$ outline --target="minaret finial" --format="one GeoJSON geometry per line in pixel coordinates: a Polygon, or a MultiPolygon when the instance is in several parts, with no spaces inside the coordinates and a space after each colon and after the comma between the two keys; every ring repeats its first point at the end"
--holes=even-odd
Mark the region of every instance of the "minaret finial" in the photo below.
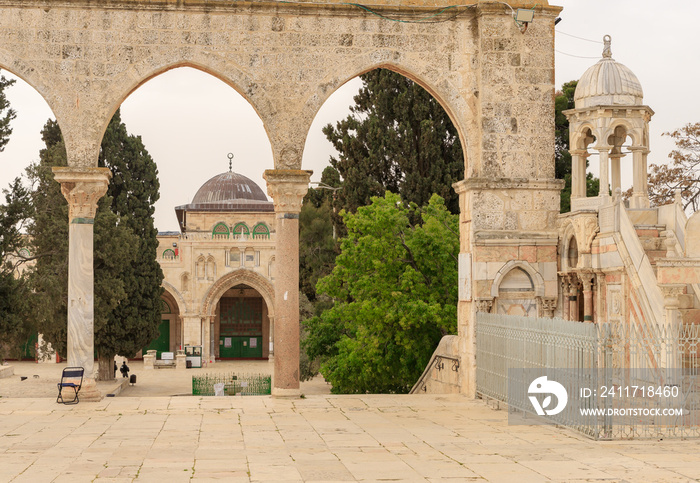
{"type": "Polygon", "coordinates": [[[612,58],[611,45],[611,36],[606,34],[603,38],[604,41],[603,58],[612,58]]]}
{"type": "Polygon", "coordinates": [[[227,158],[228,156],[229,162],[229,172],[232,172],[232,160],[234,156],[232,153],[228,153],[227,158]]]}

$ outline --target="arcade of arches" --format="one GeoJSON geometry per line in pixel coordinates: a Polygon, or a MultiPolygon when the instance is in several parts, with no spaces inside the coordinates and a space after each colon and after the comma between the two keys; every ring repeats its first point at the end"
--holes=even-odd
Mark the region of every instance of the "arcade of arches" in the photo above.
{"type": "MultiPolygon", "coordinates": [[[[341,85],[360,74],[379,67],[395,70],[421,84],[440,102],[456,126],[465,154],[465,179],[453,186],[460,195],[461,223],[459,325],[462,392],[474,395],[474,320],[477,307],[487,307],[494,291],[494,277],[509,261],[520,260],[518,276],[499,274],[514,301],[527,308],[523,293],[535,298],[537,308],[546,307],[558,297],[559,181],[554,179],[553,71],[554,65],[554,20],[561,9],[545,1],[512,0],[511,6],[532,8],[536,19],[525,28],[514,21],[512,7],[502,2],[483,0],[436,15],[435,10],[452,5],[444,0],[412,2],[410,8],[395,0],[379,0],[371,12],[346,3],[284,2],[239,3],[198,0],[55,0],[3,0],[0,4],[0,66],[25,80],[43,96],[55,115],[65,139],[69,167],[54,171],[70,206],[69,257],[68,362],[93,373],[93,310],[92,223],[97,201],[105,193],[110,174],[97,166],[100,141],[113,112],[132,91],[154,76],[179,66],[195,67],[218,77],[245,97],[259,115],[270,140],[275,166],[264,175],[273,206],[271,221],[243,219],[251,239],[240,245],[235,238],[246,231],[218,213],[202,212],[200,231],[230,238],[225,248],[196,248],[190,235],[193,209],[183,221],[186,231],[163,243],[163,266],[171,264],[178,275],[168,278],[168,303],[173,317],[183,319],[168,335],[186,344],[221,343],[224,307],[245,312],[240,302],[222,304],[221,299],[248,300],[254,290],[262,296],[262,321],[261,344],[265,348],[265,306],[274,344],[273,395],[299,396],[298,212],[311,175],[300,165],[307,133],[320,106],[341,85]],[[274,259],[267,251],[264,234],[274,235],[274,259]],[[431,23],[414,20],[434,15],[431,23]]],[[[92,379],[88,378],[80,399],[100,398],[92,379]]],[[[248,329],[234,328],[230,334],[242,334],[248,329]]],[[[590,252],[579,249],[579,262],[590,252]]]]}

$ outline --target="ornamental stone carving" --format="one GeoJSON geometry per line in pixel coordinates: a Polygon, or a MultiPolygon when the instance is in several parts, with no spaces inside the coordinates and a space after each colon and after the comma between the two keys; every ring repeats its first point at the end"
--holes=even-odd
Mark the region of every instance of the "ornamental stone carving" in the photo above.
{"type": "Polygon", "coordinates": [[[54,179],[61,184],[61,191],[69,205],[69,221],[79,219],[94,220],[98,201],[107,192],[111,171],[107,168],[85,168],[63,167],[53,167],[54,179]]]}
{"type": "Polygon", "coordinates": [[[541,316],[550,318],[553,317],[554,311],[556,307],[557,303],[557,298],[550,298],[540,297],[541,316]]]}
{"type": "Polygon", "coordinates": [[[266,170],[263,176],[267,183],[267,189],[268,193],[273,199],[275,210],[278,213],[299,213],[301,209],[301,205],[303,198],[307,192],[310,178],[312,171],[304,170],[280,169],[278,170],[266,170]]]}
{"type": "Polygon", "coordinates": [[[572,217],[569,221],[572,225],[576,240],[579,254],[590,254],[592,242],[599,230],[597,217],[597,213],[579,213],[572,217]]]}
{"type": "Polygon", "coordinates": [[[484,298],[476,300],[476,304],[477,312],[488,313],[490,313],[492,309],[493,303],[493,299],[491,298],[482,299],[484,298]]]}

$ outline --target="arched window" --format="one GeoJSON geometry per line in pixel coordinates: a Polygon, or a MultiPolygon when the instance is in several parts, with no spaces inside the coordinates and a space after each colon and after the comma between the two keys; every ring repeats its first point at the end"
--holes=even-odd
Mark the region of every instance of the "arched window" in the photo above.
{"type": "Polygon", "coordinates": [[[261,222],[260,221],[253,229],[253,235],[256,239],[259,235],[260,237],[261,238],[268,238],[270,237],[270,233],[269,229],[265,223],[261,222]]]}
{"type": "Polygon", "coordinates": [[[233,230],[233,234],[236,235],[243,235],[248,236],[250,233],[248,226],[243,222],[239,222],[234,226],[233,230]]]}
{"type": "Polygon", "coordinates": [[[216,264],[214,258],[211,256],[209,256],[206,263],[206,278],[209,280],[213,280],[216,276],[216,264]]]}
{"type": "Polygon", "coordinates": [[[189,274],[188,272],[184,272],[181,276],[181,292],[185,292],[189,291],[189,274]]]}
{"type": "Polygon", "coordinates": [[[213,229],[212,234],[214,237],[223,237],[228,238],[229,234],[229,228],[225,223],[221,222],[215,225],[213,229]]]}
{"type": "Polygon", "coordinates": [[[166,260],[174,260],[176,257],[174,250],[170,249],[165,249],[162,254],[162,258],[166,260]]]}
{"type": "Polygon", "coordinates": [[[203,256],[200,256],[197,261],[196,264],[196,275],[198,279],[205,279],[206,262],[203,256]]]}

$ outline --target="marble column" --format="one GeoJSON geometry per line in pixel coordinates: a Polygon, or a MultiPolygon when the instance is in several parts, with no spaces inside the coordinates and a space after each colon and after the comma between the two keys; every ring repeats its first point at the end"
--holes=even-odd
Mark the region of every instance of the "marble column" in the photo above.
{"type": "Polygon", "coordinates": [[[275,323],[274,316],[268,315],[269,325],[269,346],[268,361],[274,361],[274,331],[275,323]]]}
{"type": "Polygon", "coordinates": [[[268,193],[273,199],[275,210],[277,239],[275,260],[276,264],[275,290],[274,369],[272,395],[278,397],[297,397],[301,394],[299,386],[299,217],[302,200],[308,189],[311,171],[287,169],[265,170],[264,176],[268,193]]]}
{"type": "Polygon", "coordinates": [[[81,367],[85,368],[83,386],[80,393],[80,401],[98,401],[102,398],[94,380],[94,280],[93,253],[93,227],[98,200],[106,193],[111,175],[108,168],[53,167],[54,179],[61,184],[61,190],[69,205],[68,301],[67,308],[67,366],[72,367],[81,367]]]}
{"type": "Polygon", "coordinates": [[[570,289],[569,296],[569,320],[578,321],[579,314],[578,305],[578,287],[577,278],[576,274],[571,274],[569,289],[570,289]]]}
{"type": "Polygon", "coordinates": [[[588,152],[585,150],[575,150],[569,152],[572,156],[572,167],[571,198],[586,198],[586,160],[588,156],[588,152]]]}
{"type": "Polygon", "coordinates": [[[609,156],[610,160],[610,165],[611,173],[610,171],[611,190],[614,196],[617,189],[621,189],[621,158],[624,156],[621,154],[612,154],[609,156]]]}
{"type": "Polygon", "coordinates": [[[638,209],[645,208],[649,208],[650,204],[648,196],[648,176],[646,164],[646,155],[650,152],[643,146],[633,146],[629,148],[633,155],[633,193],[630,202],[630,207],[638,209]]]}

